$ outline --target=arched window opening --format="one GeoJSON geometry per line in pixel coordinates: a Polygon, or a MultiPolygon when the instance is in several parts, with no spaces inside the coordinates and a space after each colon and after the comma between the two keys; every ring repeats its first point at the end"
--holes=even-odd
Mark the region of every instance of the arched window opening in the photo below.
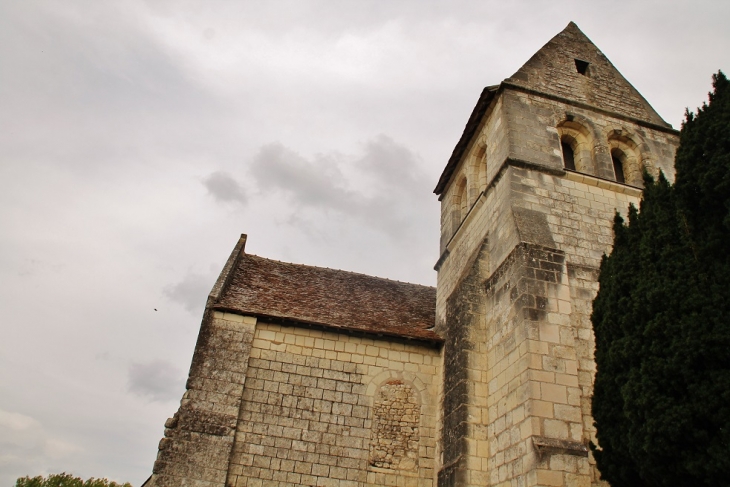
{"type": "Polygon", "coordinates": [[[463,220],[466,215],[468,207],[467,186],[468,188],[466,177],[462,182],[459,187],[458,200],[459,217],[459,221],[463,220]]]}
{"type": "Polygon", "coordinates": [[[625,128],[611,130],[608,134],[608,142],[610,149],[610,154],[617,183],[618,182],[638,187],[643,187],[643,177],[645,154],[642,154],[641,145],[635,134],[631,134],[625,128]]]}
{"type": "Polygon", "coordinates": [[[561,142],[561,145],[563,157],[563,161],[565,169],[576,171],[575,162],[575,155],[572,147],[568,140],[564,138],[561,142]]]}
{"type": "Polygon", "coordinates": [[[477,186],[477,192],[481,192],[485,186],[486,188],[486,172],[487,166],[486,149],[486,145],[482,145],[477,151],[475,155],[475,160],[477,180],[476,182],[477,186]]]}
{"type": "Polygon", "coordinates": [[[589,174],[595,174],[595,165],[593,159],[594,139],[589,129],[584,125],[572,118],[557,125],[557,130],[561,149],[564,169],[589,174]]]}
{"type": "Polygon", "coordinates": [[[624,164],[623,162],[626,158],[624,153],[617,149],[611,150],[611,154],[615,176],[616,181],[620,183],[625,183],[624,164]]]}
{"type": "Polygon", "coordinates": [[[467,194],[468,186],[466,177],[462,176],[458,183],[453,189],[453,192],[451,198],[450,210],[451,214],[451,235],[453,235],[458,229],[463,219],[466,215],[468,203],[468,198],[467,194]]]}

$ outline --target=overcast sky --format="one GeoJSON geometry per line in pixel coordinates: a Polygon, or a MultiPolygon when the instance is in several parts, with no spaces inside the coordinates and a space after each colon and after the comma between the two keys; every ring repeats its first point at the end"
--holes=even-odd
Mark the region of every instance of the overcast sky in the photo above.
{"type": "Polygon", "coordinates": [[[164,422],[178,407],[208,291],[241,233],[248,233],[247,252],[275,259],[336,268],[433,285],[438,254],[438,202],[432,191],[482,88],[508,77],[573,19],[668,122],[679,128],[685,107],[693,109],[705,101],[713,72],[730,69],[730,1],[602,1],[288,1],[66,1],[0,0],[0,487],[10,487],[16,477],[67,471],[83,477],[107,477],[139,486],[151,472],[164,422]]]}

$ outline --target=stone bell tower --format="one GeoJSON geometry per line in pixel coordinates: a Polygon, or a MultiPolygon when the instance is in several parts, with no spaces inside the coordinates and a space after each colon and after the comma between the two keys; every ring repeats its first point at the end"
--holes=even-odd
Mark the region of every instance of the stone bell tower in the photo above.
{"type": "Polygon", "coordinates": [[[590,317],[601,257],[611,248],[613,216],[641,200],[642,169],[674,179],[673,159],[679,136],[572,21],[510,78],[483,90],[434,192],[441,199],[441,255],[435,267],[438,272],[436,330],[444,337],[438,486],[585,486],[602,484],[587,444],[595,440],[591,406],[594,372],[594,340],[590,317]]]}

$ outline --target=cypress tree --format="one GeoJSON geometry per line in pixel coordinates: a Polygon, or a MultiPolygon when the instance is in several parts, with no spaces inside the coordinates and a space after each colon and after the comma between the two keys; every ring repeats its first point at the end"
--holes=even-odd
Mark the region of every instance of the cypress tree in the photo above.
{"type": "MultiPolygon", "coordinates": [[[[602,449],[593,451],[604,479],[610,479],[617,485],[641,485],[637,470],[628,452],[624,447],[628,440],[628,421],[623,412],[624,403],[620,389],[627,379],[630,366],[626,361],[636,357],[626,351],[629,347],[625,330],[633,321],[629,313],[632,308],[632,290],[635,286],[638,255],[630,250],[635,247],[636,231],[631,233],[618,213],[614,222],[614,251],[610,257],[604,256],[601,266],[600,297],[594,303],[592,316],[596,343],[596,363],[601,365],[595,379],[593,401],[593,414],[597,424],[607,425],[608,429],[602,426],[598,428],[598,438],[602,449]]],[[[632,206],[629,213],[630,228],[636,228],[638,211],[632,206]]]]}
{"type": "Polygon", "coordinates": [[[676,179],[674,187],[661,175],[656,182],[645,174],[645,189],[639,211],[630,209],[628,227],[617,215],[613,252],[603,259],[592,319],[596,338],[596,377],[593,404],[599,447],[593,449],[601,475],[614,486],[677,486],[726,485],[730,464],[730,83],[722,73],[713,76],[713,91],[708,102],[695,115],[688,112],[681,131],[676,160],[676,179]]]}

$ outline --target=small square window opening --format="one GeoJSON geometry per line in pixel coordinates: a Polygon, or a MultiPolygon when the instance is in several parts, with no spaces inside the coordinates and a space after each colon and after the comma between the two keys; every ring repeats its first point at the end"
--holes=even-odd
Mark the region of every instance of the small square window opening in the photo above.
{"type": "Polygon", "coordinates": [[[588,75],[588,71],[589,63],[578,59],[574,59],[575,63],[576,69],[579,74],[587,76],[588,75]]]}

